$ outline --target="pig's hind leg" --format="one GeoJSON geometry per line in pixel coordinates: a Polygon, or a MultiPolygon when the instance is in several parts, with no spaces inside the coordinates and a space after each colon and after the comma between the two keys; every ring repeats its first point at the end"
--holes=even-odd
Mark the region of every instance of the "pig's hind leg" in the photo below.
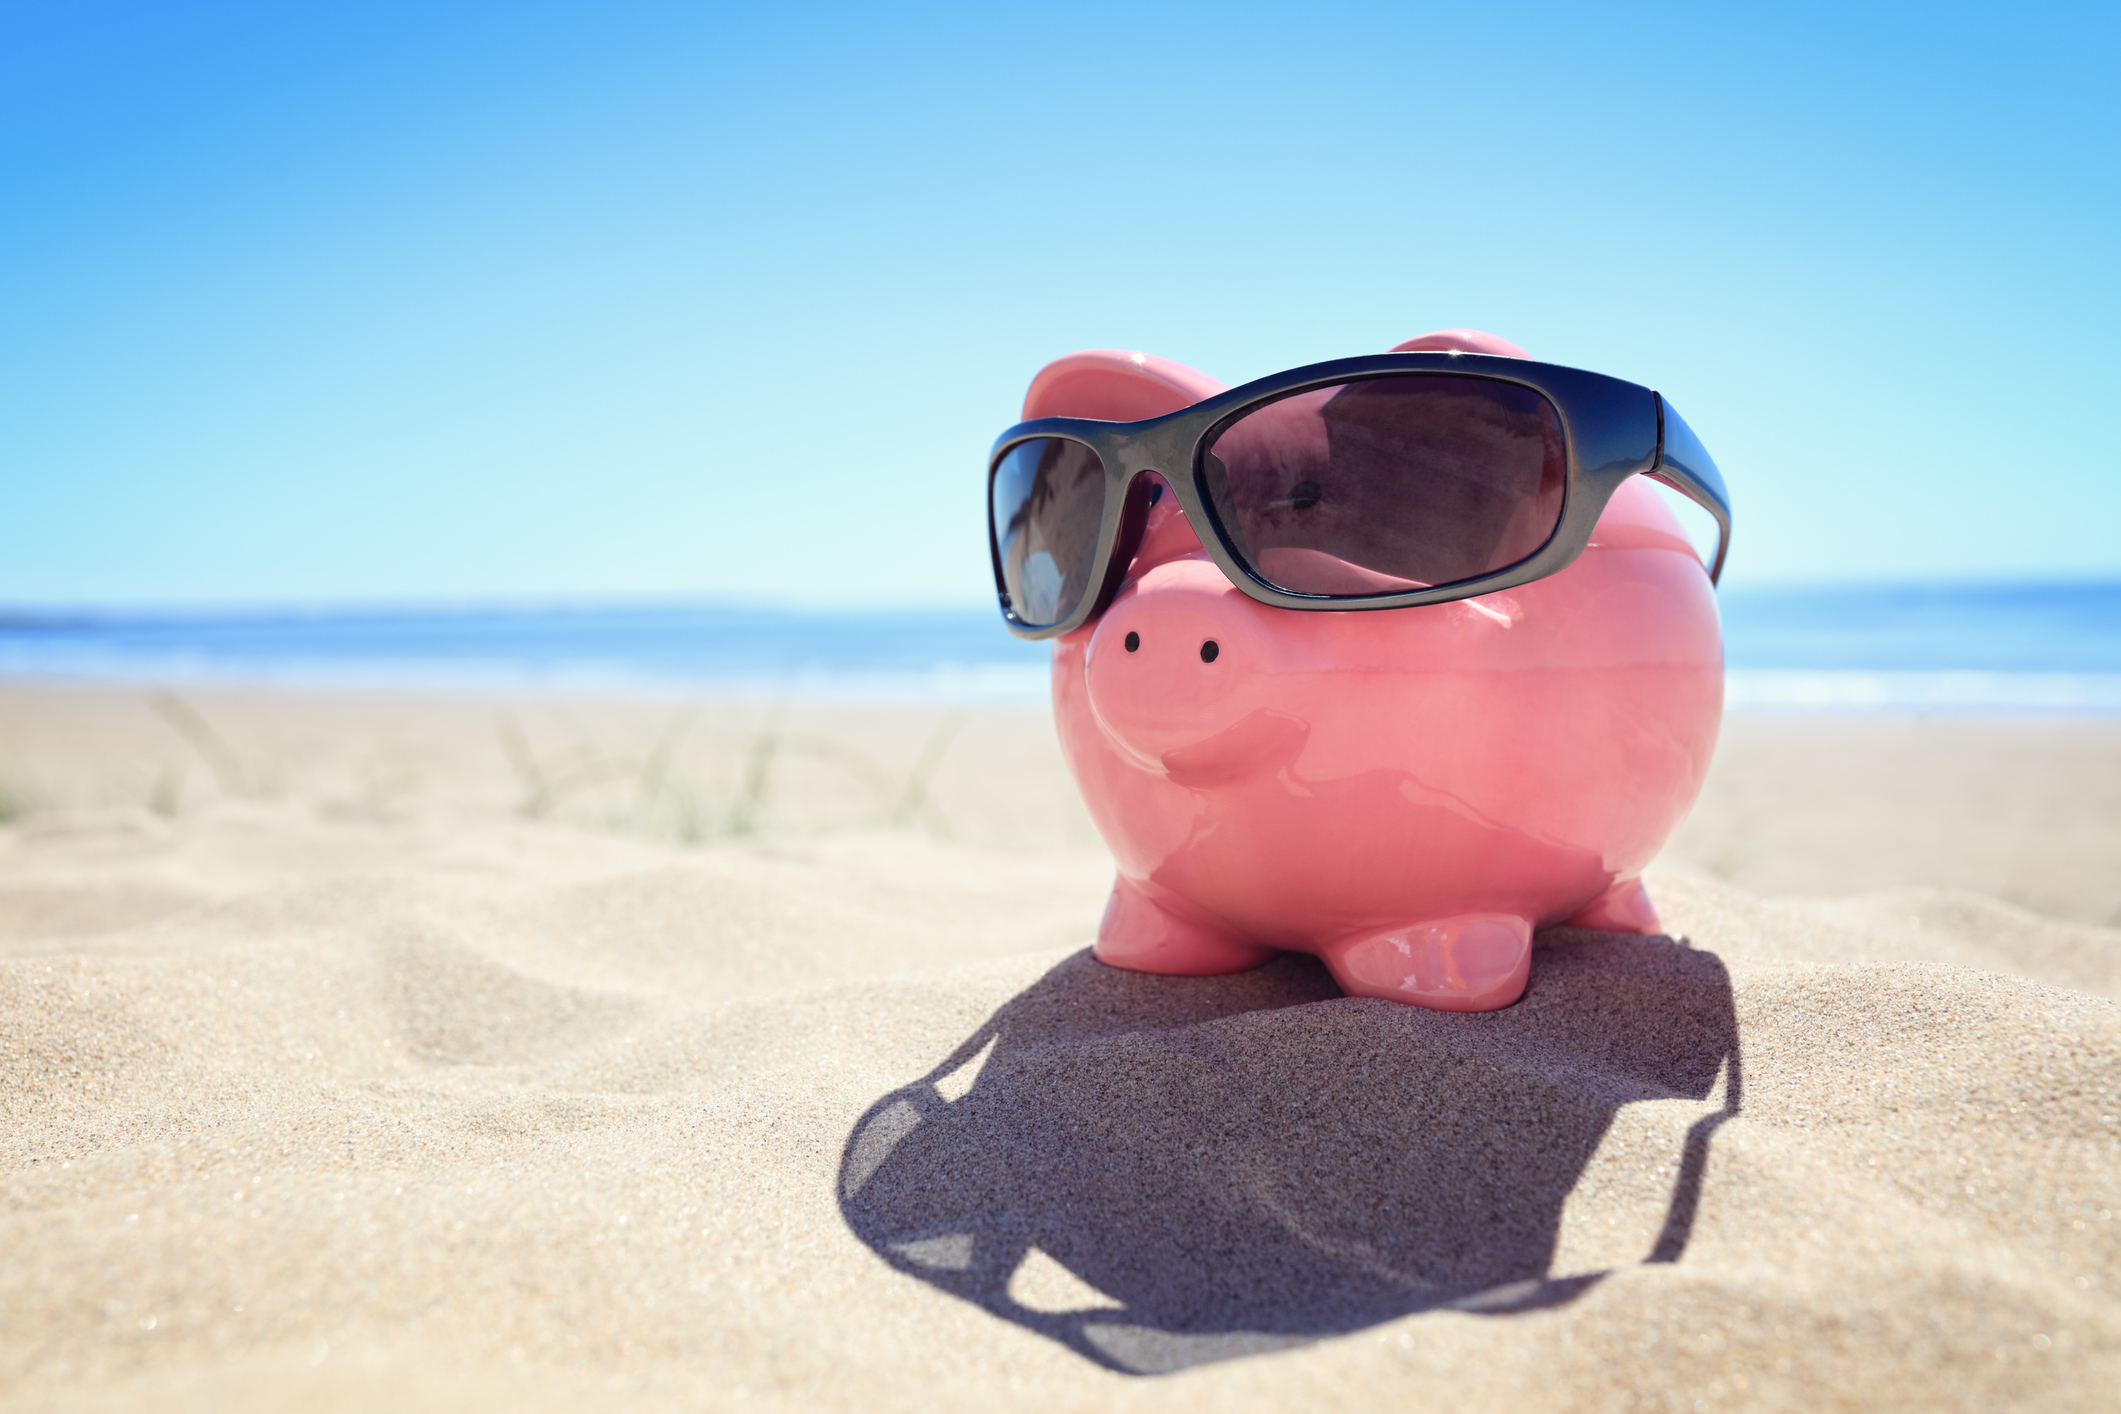
{"type": "Polygon", "coordinates": [[[1528,982],[1532,926],[1528,919],[1503,913],[1476,913],[1443,918],[1337,940],[1318,951],[1344,992],[1448,1011],[1488,1011],[1506,1007],[1521,997],[1528,982]]]}
{"type": "Polygon", "coordinates": [[[1640,878],[1619,881],[1566,920],[1570,926],[1620,933],[1654,935],[1662,932],[1662,924],[1640,878]]]}
{"type": "Polygon", "coordinates": [[[1166,975],[1207,976],[1241,972],[1264,964],[1274,953],[1226,930],[1179,916],[1146,896],[1124,878],[1117,880],[1100,927],[1094,955],[1098,960],[1123,969],[1166,975]]]}

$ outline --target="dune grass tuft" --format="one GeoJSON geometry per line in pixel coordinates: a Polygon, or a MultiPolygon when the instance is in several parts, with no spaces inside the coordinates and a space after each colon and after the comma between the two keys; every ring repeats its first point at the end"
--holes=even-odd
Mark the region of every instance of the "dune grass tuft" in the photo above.
{"type": "Polygon", "coordinates": [[[584,798],[601,791],[607,805],[613,804],[606,788],[631,782],[631,799],[596,818],[602,825],[694,843],[716,838],[747,838],[767,831],[773,822],[777,779],[785,763],[798,760],[823,764],[858,786],[868,799],[867,822],[891,828],[919,827],[946,838],[952,827],[931,795],[932,781],[965,716],[952,712],[937,722],[910,771],[901,780],[866,753],[828,735],[786,730],[786,703],[776,704],[733,761],[719,770],[686,753],[702,710],[689,704],[674,710],[644,751],[608,751],[585,739],[540,751],[513,715],[496,719],[495,734],[518,785],[517,813],[528,819],[550,819],[564,813],[578,820],[593,807],[584,798]]]}

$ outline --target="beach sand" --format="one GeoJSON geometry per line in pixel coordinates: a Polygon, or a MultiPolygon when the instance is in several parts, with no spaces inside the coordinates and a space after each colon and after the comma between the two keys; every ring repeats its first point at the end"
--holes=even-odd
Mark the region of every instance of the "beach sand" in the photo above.
{"type": "Polygon", "coordinates": [[[11,1409],[1194,1409],[2112,1409],[2121,1370],[2121,723],[1838,719],[1732,720],[1707,795],[1649,879],[1671,936],[1544,933],[1522,1004],[1462,1017],[1343,997],[1309,958],[1217,980],[1142,978],[1088,960],[1110,873],[1040,711],[12,686],[0,687],[0,1399],[11,1409]]]}

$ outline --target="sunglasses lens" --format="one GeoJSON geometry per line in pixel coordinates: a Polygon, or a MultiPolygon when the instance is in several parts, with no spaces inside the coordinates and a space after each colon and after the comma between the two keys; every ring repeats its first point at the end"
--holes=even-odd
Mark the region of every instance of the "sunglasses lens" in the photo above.
{"type": "Polygon", "coordinates": [[[1003,582],[1018,620],[1031,627],[1043,627],[1066,620],[1086,595],[1103,515],[1105,477],[1096,453],[1084,444],[1060,438],[1035,438],[1015,445],[996,463],[990,486],[991,528],[1000,559],[1003,582]]]}
{"type": "Polygon", "coordinates": [[[1220,430],[1203,455],[1199,482],[1239,555],[1265,581],[1290,592],[1336,596],[1380,595],[1477,578],[1517,563],[1540,549],[1558,525],[1566,482],[1566,449],[1559,414],[1547,399],[1530,389],[1489,379],[1440,374],[1389,376],[1312,390],[1254,408],[1220,430]]]}

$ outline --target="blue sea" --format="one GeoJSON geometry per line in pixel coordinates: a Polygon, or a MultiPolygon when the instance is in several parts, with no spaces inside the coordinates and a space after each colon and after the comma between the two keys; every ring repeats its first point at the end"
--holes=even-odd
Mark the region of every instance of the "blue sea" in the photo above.
{"type": "MultiPolygon", "coordinates": [[[[501,608],[252,613],[0,614],[0,677],[164,683],[213,681],[349,687],[668,689],[839,699],[1036,703],[1045,700],[1047,648],[1011,638],[993,612],[979,609],[861,614],[829,614],[699,605],[657,607],[501,608]]],[[[2121,713],[2121,582],[2068,584],[1864,586],[1734,589],[1723,594],[1731,708],[1738,711],[1885,711],[2121,713]]]]}

